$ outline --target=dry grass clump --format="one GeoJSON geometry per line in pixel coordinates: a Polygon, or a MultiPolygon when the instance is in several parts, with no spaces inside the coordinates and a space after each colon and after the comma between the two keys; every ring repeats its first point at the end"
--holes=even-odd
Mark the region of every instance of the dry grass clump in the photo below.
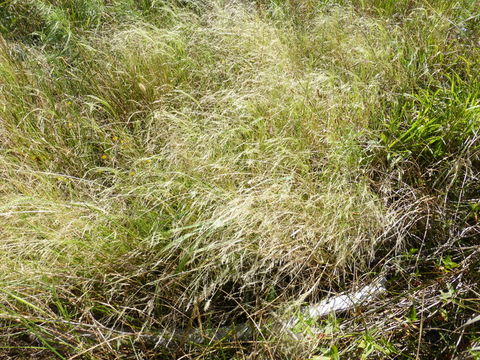
{"type": "MultiPolygon", "coordinates": [[[[153,356],[152,348],[130,334],[155,333],[167,327],[192,327],[249,320],[263,323],[270,313],[294,300],[318,299],[322,289],[342,287],[379,264],[426,239],[432,223],[455,221],[449,229],[456,234],[463,230],[457,216],[474,216],[478,178],[478,87],[473,80],[475,47],[464,39],[455,46],[456,26],[468,16],[453,18],[453,5],[410,7],[402,3],[403,16],[375,1],[337,5],[279,2],[164,3],[147,1],[137,4],[98,1],[14,2],[0,6],[6,12],[0,53],[0,216],[2,290],[6,340],[61,356],[108,358],[121,354],[139,358],[153,356]],[[33,9],[43,9],[42,16],[21,26],[13,18],[24,19],[33,9]],[[114,342],[105,329],[114,329],[123,341],[114,342]],[[432,180],[431,171],[443,175],[442,182],[432,180]],[[447,171],[455,163],[457,171],[447,171]]],[[[274,338],[256,343],[249,349],[271,357],[300,353],[274,338]]],[[[201,357],[222,352],[212,343],[201,357]]],[[[307,343],[305,356],[320,351],[307,343]]],[[[229,355],[229,345],[217,345],[229,355]]]]}

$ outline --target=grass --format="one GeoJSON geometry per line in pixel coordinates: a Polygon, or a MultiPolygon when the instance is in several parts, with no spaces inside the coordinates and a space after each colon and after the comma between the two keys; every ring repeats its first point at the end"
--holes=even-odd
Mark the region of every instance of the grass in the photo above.
{"type": "Polygon", "coordinates": [[[477,1],[284,1],[147,1],[13,0],[0,3],[0,127],[1,311],[0,352],[8,357],[21,356],[100,359],[125,358],[323,358],[422,358],[426,355],[453,358],[478,357],[478,322],[463,325],[480,309],[478,292],[479,180],[480,165],[479,8],[477,1]],[[173,354],[142,341],[140,336],[113,335],[108,328],[139,334],[159,333],[166,328],[198,328],[251,321],[262,325],[274,314],[288,312],[302,301],[317,301],[329,290],[344,290],[379,273],[387,273],[389,294],[367,313],[326,320],[323,338],[294,343],[260,328],[253,343],[219,341],[203,346],[186,346],[173,354]]]}

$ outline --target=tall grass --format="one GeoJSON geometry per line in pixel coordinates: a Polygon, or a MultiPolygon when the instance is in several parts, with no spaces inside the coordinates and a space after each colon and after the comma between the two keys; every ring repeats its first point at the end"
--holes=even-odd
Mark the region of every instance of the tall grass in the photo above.
{"type": "MultiPolygon", "coordinates": [[[[169,327],[187,327],[252,320],[259,321],[294,300],[317,300],[325,289],[341,289],[408,248],[449,243],[452,238],[462,244],[478,232],[478,132],[480,121],[478,74],[478,7],[475,1],[449,2],[403,1],[303,2],[199,2],[47,1],[9,1],[0,5],[0,177],[0,192],[2,297],[6,354],[13,357],[12,344],[42,354],[112,358],[116,356],[147,357],[157,352],[134,338],[119,341],[101,337],[104,328],[150,333],[169,327]],[[81,337],[85,329],[92,329],[92,336],[81,337]]],[[[281,338],[252,344],[244,353],[262,357],[299,357],[300,351],[281,346],[281,338]]],[[[219,356],[232,345],[212,345],[204,349],[189,349],[191,356],[219,356]]],[[[322,349],[312,346],[301,356],[312,356],[322,349]]],[[[341,344],[330,344],[329,355],[341,344]]]]}

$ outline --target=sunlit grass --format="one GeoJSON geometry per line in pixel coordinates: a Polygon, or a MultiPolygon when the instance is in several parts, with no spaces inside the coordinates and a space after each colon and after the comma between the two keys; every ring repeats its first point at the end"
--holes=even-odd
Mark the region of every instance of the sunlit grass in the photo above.
{"type": "Polygon", "coordinates": [[[66,338],[42,332],[55,331],[55,319],[154,332],[164,326],[189,326],[194,321],[216,322],[267,313],[299,298],[317,299],[327,287],[341,288],[368,271],[384,254],[397,255],[429,231],[437,244],[449,241],[438,224],[448,224],[449,235],[462,233],[464,218],[471,223],[478,200],[478,131],[479,125],[478,46],[473,39],[479,32],[472,1],[430,3],[357,1],[334,4],[326,2],[202,2],[32,1],[1,4],[0,85],[0,227],[4,299],[11,316],[24,316],[26,333],[39,330],[40,345],[57,354],[90,353],[104,359],[118,351],[107,342],[97,347],[72,333],[66,338]],[[40,323],[31,317],[49,318],[52,322],[40,323]]]}

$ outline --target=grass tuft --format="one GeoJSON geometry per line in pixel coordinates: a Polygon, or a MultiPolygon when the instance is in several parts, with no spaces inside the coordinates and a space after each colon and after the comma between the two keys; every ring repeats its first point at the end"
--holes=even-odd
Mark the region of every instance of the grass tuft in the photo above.
{"type": "Polygon", "coordinates": [[[479,311],[478,263],[480,151],[479,142],[480,116],[478,1],[448,1],[215,1],[13,0],[0,3],[0,252],[2,256],[0,296],[0,354],[9,358],[25,353],[38,357],[81,358],[235,358],[417,358],[447,354],[452,358],[475,358],[478,347],[478,321],[469,320],[479,311]],[[305,341],[292,341],[268,329],[273,317],[294,313],[303,301],[315,302],[333,291],[343,291],[380,273],[388,275],[388,295],[367,311],[344,314],[304,325],[305,341]],[[257,331],[252,342],[211,341],[203,345],[185,344],[175,351],[153,346],[145,339],[176,328],[187,332],[252,321],[257,331]]]}

